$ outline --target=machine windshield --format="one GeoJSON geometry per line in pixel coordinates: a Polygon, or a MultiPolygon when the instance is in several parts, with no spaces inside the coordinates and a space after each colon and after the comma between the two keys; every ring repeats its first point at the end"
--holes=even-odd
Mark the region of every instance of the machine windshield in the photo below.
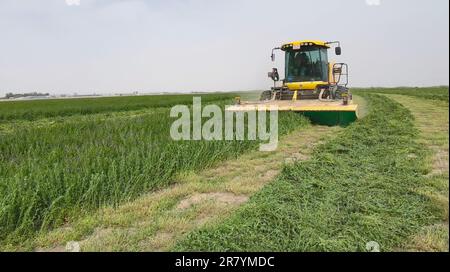
{"type": "Polygon", "coordinates": [[[287,82],[294,82],[317,81],[328,81],[328,66],[327,49],[322,47],[316,46],[307,46],[302,48],[298,50],[292,50],[286,51],[286,65],[285,78],[287,82]]]}

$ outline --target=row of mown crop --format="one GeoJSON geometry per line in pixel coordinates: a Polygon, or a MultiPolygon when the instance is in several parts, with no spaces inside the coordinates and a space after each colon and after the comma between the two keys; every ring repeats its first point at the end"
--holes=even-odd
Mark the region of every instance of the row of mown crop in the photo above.
{"type": "Polygon", "coordinates": [[[333,140],[319,147],[310,160],[286,166],[278,178],[255,195],[233,215],[218,225],[205,227],[188,235],[175,246],[174,250],[189,251],[365,251],[367,243],[373,241],[379,244],[381,251],[390,251],[401,245],[404,240],[425,225],[432,224],[440,215],[429,198],[419,192],[426,186],[423,175],[428,171],[424,165],[425,149],[417,143],[418,132],[414,126],[412,116],[408,110],[399,104],[385,97],[360,92],[368,100],[371,111],[365,118],[349,126],[333,140]]]}

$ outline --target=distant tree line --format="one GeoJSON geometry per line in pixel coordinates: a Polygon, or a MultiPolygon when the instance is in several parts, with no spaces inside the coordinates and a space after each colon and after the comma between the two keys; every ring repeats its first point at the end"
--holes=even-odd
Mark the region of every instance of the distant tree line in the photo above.
{"type": "Polygon", "coordinates": [[[31,92],[29,93],[16,94],[12,93],[7,93],[5,96],[6,99],[16,98],[25,97],[44,96],[49,96],[49,93],[41,93],[35,92],[31,92]]]}

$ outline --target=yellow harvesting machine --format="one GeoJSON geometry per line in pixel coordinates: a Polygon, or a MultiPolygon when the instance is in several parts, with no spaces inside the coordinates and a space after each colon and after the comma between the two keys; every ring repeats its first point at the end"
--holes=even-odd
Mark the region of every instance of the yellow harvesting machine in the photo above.
{"type": "Polygon", "coordinates": [[[271,60],[275,60],[275,50],[282,50],[285,54],[285,70],[284,78],[281,82],[277,67],[267,74],[274,82],[272,89],[262,92],[260,101],[240,101],[239,97],[235,105],[227,109],[231,111],[246,111],[262,107],[268,109],[272,106],[277,106],[279,111],[291,111],[298,112],[310,118],[313,123],[328,125],[347,125],[357,119],[357,105],[353,104],[352,95],[348,87],[348,66],[344,63],[336,63],[328,61],[328,51],[334,45],[336,55],[341,55],[340,43],[336,41],[326,42],[315,40],[304,40],[286,43],[281,46],[272,49],[271,60]]]}

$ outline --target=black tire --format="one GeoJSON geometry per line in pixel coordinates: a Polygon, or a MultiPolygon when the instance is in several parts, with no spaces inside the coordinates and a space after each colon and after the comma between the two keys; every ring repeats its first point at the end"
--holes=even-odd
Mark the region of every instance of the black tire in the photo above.
{"type": "Polygon", "coordinates": [[[349,91],[348,88],[347,88],[343,86],[338,86],[337,91],[336,89],[336,94],[334,95],[336,95],[335,99],[342,99],[342,94],[348,94],[349,91]]]}
{"type": "Polygon", "coordinates": [[[272,96],[272,92],[271,90],[268,90],[264,91],[261,93],[260,100],[270,100],[272,96]]]}

